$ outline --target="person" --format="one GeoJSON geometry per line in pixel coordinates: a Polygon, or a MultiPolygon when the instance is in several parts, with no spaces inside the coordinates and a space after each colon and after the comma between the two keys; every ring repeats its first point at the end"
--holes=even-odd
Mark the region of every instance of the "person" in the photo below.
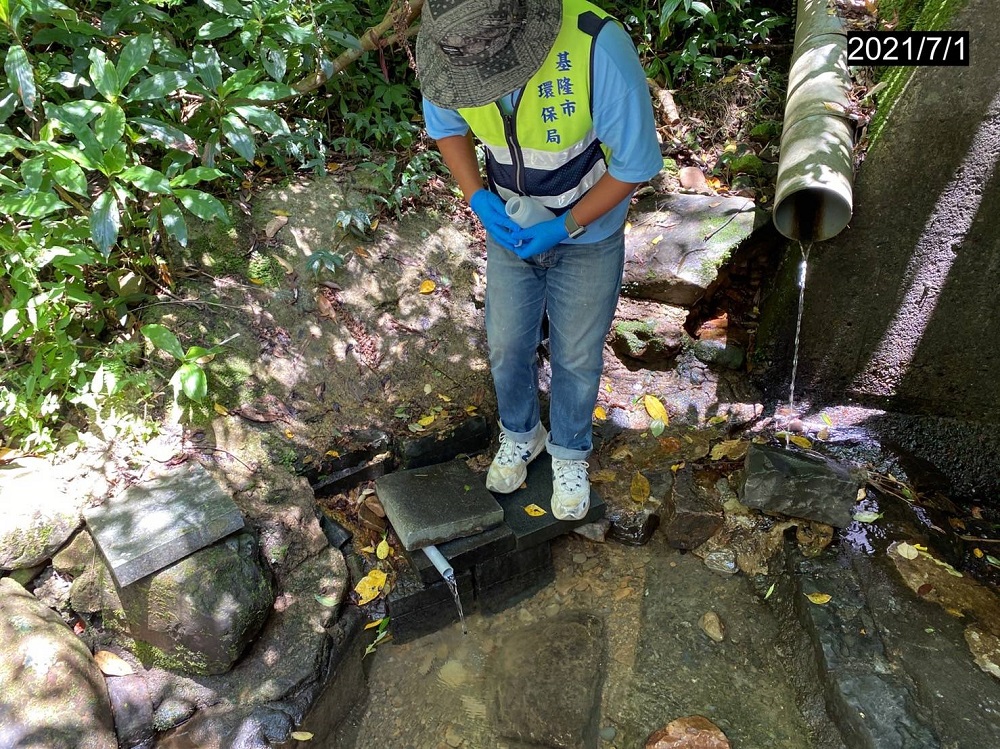
{"type": "Polygon", "coordinates": [[[501,431],[499,449],[487,473],[486,487],[495,493],[512,493],[525,481],[528,466],[545,448],[552,458],[552,513],[559,520],[582,520],[590,508],[590,486],[586,462],[592,450],[592,422],[603,365],[603,345],[616,308],[624,266],[624,224],[632,193],[662,168],[650,96],[635,47],[624,29],[600,8],[582,0],[426,0],[415,50],[427,134],[435,140],[445,163],[487,233],[486,330],[501,431]],[[541,423],[538,389],[538,356],[543,316],[548,318],[550,366],[549,432],[541,423]],[[555,216],[525,229],[508,217],[505,202],[515,196],[530,196],[552,211],[555,216]],[[484,145],[486,184],[480,172],[473,135],[484,145]]]}

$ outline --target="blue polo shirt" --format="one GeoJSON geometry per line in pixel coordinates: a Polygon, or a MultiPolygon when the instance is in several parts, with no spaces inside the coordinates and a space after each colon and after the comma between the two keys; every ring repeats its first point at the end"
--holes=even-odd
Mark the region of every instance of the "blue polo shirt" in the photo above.
{"type": "MultiPolygon", "coordinates": [[[[630,36],[616,23],[606,23],[595,40],[592,88],[593,119],[596,136],[613,151],[607,170],[615,178],[624,182],[645,183],[662,169],[662,158],[656,134],[651,100],[645,76],[630,36]]],[[[428,135],[436,140],[452,136],[465,136],[470,127],[457,111],[439,107],[423,97],[423,110],[428,135]]],[[[588,225],[586,233],[575,241],[567,239],[564,243],[589,243],[602,240],[614,233],[625,222],[630,200],[626,198],[603,216],[588,225]]],[[[504,97],[500,102],[505,111],[512,111],[512,104],[521,93],[520,89],[504,97]]]]}

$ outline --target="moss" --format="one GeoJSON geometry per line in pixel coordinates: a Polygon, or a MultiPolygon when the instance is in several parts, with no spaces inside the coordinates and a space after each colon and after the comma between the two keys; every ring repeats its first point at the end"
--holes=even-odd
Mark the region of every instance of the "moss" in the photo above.
{"type": "Polygon", "coordinates": [[[728,165],[733,174],[744,174],[759,175],[764,169],[764,163],[756,154],[745,154],[740,156],[733,158],[728,165]]]}
{"type": "Polygon", "coordinates": [[[663,158],[663,170],[667,175],[676,176],[679,174],[679,168],[676,161],[671,158],[663,158]]]}
{"type": "Polygon", "coordinates": [[[654,330],[652,324],[646,321],[623,321],[615,324],[615,332],[621,338],[630,354],[637,357],[648,347],[648,341],[654,336],[654,330]]]}
{"type": "MultiPolygon", "coordinates": [[[[954,14],[965,5],[966,0],[883,0],[880,6],[880,15],[883,20],[892,21],[898,13],[900,29],[913,29],[931,31],[949,30],[954,14]],[[908,24],[907,20],[913,18],[912,23],[908,24]]],[[[884,67],[878,81],[886,85],[878,95],[878,108],[869,127],[869,147],[874,146],[884,132],[892,111],[899,97],[905,89],[914,71],[914,67],[884,67]]]]}
{"type": "Polygon", "coordinates": [[[151,665],[178,673],[189,673],[207,675],[218,672],[208,660],[202,655],[189,650],[181,646],[175,646],[169,653],[151,644],[135,640],[133,640],[133,651],[144,665],[151,665]]]}

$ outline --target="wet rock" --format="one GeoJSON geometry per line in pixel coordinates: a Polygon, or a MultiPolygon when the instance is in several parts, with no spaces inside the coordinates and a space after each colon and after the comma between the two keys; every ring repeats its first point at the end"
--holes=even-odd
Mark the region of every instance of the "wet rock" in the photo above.
{"type": "Polygon", "coordinates": [[[120,747],[135,747],[153,738],[154,733],[152,700],[144,678],[139,675],[133,674],[106,678],[106,683],[113,713],[116,733],[120,747]]]}
{"type": "Polygon", "coordinates": [[[724,733],[714,724],[706,718],[696,715],[676,719],[649,737],[646,742],[645,749],[730,749],[730,743],[724,733]]]}
{"type": "Polygon", "coordinates": [[[627,545],[638,546],[646,544],[660,525],[660,515],[658,509],[654,507],[644,507],[636,512],[628,512],[617,510],[612,514],[608,536],[613,540],[627,545]]]}
{"type": "Polygon", "coordinates": [[[728,369],[737,370],[741,369],[745,361],[745,352],[744,348],[734,343],[717,340],[710,339],[706,340],[697,340],[692,343],[691,350],[696,358],[707,364],[728,369]]]}
{"type": "Polygon", "coordinates": [[[606,726],[601,729],[599,733],[600,737],[603,741],[610,742],[614,741],[617,734],[617,729],[613,726],[606,726]]]}
{"type": "Polygon", "coordinates": [[[722,503],[714,484],[714,477],[710,477],[706,472],[697,472],[688,466],[677,472],[673,485],[672,497],[663,525],[664,532],[670,545],[679,549],[693,549],[703,544],[719,530],[723,523],[722,503]]]}
{"type": "Polygon", "coordinates": [[[569,612],[507,634],[491,656],[488,664],[487,679],[493,690],[491,707],[497,732],[502,737],[535,745],[559,747],[596,746],[598,732],[597,717],[600,713],[600,685],[603,680],[606,656],[604,625],[600,619],[582,612],[569,612]]]}
{"type": "Polygon", "coordinates": [[[258,547],[253,535],[241,533],[207,547],[119,591],[129,632],[139,643],[145,661],[184,672],[204,674],[223,673],[229,669],[260,630],[274,600],[270,578],[260,565],[258,547]]]}
{"type": "Polygon", "coordinates": [[[273,743],[286,740],[292,729],[290,717],[280,710],[267,706],[247,706],[222,703],[198,711],[187,721],[168,731],[158,738],[157,749],[188,749],[195,747],[202,749],[271,749],[273,743]]]}
{"type": "Polygon", "coordinates": [[[796,539],[801,553],[806,557],[815,557],[822,553],[830,544],[833,538],[833,529],[830,525],[805,521],[798,524],[796,528],[796,539]]]}
{"type": "Polygon", "coordinates": [[[0,728],[0,746],[43,746],[47,749],[116,749],[118,745],[114,731],[111,709],[103,677],[86,646],[66,626],[56,613],[42,604],[13,580],[0,578],[0,712],[4,716],[0,728]]]}
{"type": "Polygon", "coordinates": [[[966,628],[965,633],[965,638],[976,663],[982,670],[1000,679],[1000,639],[996,635],[986,631],[978,625],[973,625],[966,628]]]}
{"type": "Polygon", "coordinates": [[[735,552],[730,549],[719,549],[706,554],[703,559],[705,566],[714,572],[725,575],[732,575],[739,571],[735,552]]]}
{"type": "Polygon", "coordinates": [[[746,475],[742,495],[743,503],[750,507],[798,518],[805,518],[841,528],[851,525],[853,505],[863,481],[860,475],[816,453],[755,444],[751,444],[745,462],[746,475]]]}
{"type": "Polygon", "coordinates": [[[699,625],[704,633],[711,639],[716,642],[722,642],[725,638],[725,628],[718,614],[713,611],[708,611],[703,615],[699,621],[699,625]]]}
{"type": "Polygon", "coordinates": [[[33,567],[51,558],[82,523],[80,497],[66,494],[64,486],[53,477],[50,464],[40,459],[21,459],[0,473],[0,496],[5,497],[4,510],[0,515],[0,569],[13,570],[33,567]]]}
{"type": "Polygon", "coordinates": [[[594,522],[574,528],[573,532],[590,540],[599,543],[604,543],[606,539],[611,526],[611,521],[606,518],[601,518],[594,522]]]}

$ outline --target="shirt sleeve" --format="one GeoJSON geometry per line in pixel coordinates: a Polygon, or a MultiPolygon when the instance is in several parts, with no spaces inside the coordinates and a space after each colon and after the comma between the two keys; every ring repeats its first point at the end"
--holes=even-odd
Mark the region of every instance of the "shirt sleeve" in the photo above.
{"type": "Polygon", "coordinates": [[[435,140],[453,136],[465,136],[469,131],[469,126],[459,113],[454,110],[442,108],[434,104],[423,96],[423,113],[427,132],[430,137],[435,140]]]}
{"type": "Polygon", "coordinates": [[[608,21],[600,31],[595,43],[593,89],[593,121],[598,138],[611,149],[612,153],[608,168],[610,175],[624,182],[638,183],[648,181],[659,172],[663,163],[656,132],[651,98],[645,76],[632,40],[619,24],[608,21]]]}

